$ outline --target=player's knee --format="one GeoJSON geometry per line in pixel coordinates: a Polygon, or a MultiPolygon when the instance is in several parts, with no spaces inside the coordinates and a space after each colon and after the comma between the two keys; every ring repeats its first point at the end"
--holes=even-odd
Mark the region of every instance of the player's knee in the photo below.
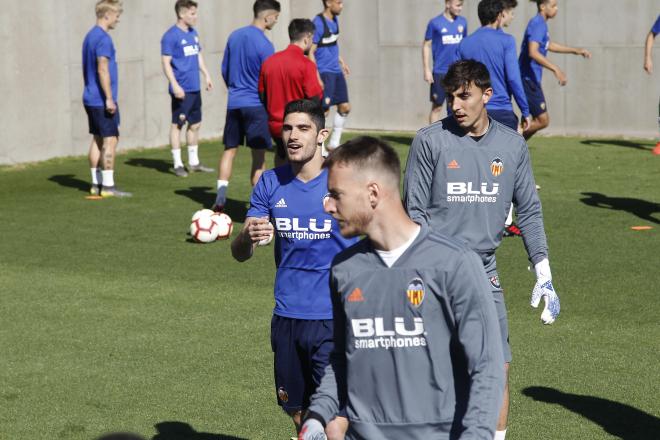
{"type": "Polygon", "coordinates": [[[543,113],[537,117],[537,119],[540,129],[546,128],[549,124],[549,117],[548,113],[543,113]]]}
{"type": "Polygon", "coordinates": [[[351,107],[349,103],[345,103],[338,105],[337,112],[338,112],[340,116],[345,117],[350,113],[351,109],[351,107]]]}

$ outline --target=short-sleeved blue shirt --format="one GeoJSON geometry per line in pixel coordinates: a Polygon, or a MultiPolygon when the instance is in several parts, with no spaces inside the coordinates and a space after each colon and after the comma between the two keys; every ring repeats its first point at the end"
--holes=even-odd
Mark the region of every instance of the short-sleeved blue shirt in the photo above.
{"type": "Polygon", "coordinates": [[[433,73],[446,73],[449,67],[456,59],[456,53],[458,45],[461,41],[468,33],[467,21],[463,16],[458,16],[451,22],[443,13],[429,21],[425,35],[425,41],[432,41],[433,67],[433,73]]]}
{"type": "Polygon", "coordinates": [[[346,239],[341,236],[337,221],[324,211],[324,201],[328,194],[327,185],[327,170],[323,170],[320,175],[308,182],[303,182],[295,177],[289,164],[264,172],[252,193],[247,217],[269,217],[275,228],[275,261],[277,269],[274,291],[275,301],[274,314],[288,318],[313,320],[332,319],[332,309],[329,286],[329,273],[332,261],[337,253],[357,242],[357,239],[346,239]]]}
{"type": "MultiPolygon", "coordinates": [[[[314,53],[318,70],[321,73],[343,73],[339,61],[339,43],[331,45],[318,47],[314,53]]],[[[313,43],[317,45],[323,40],[324,30],[323,20],[324,20],[331,34],[337,34],[339,28],[337,16],[334,17],[333,20],[329,20],[325,17],[322,18],[318,15],[314,17],[313,22],[315,26],[315,32],[313,36],[313,43]]]]}
{"type": "MultiPolygon", "coordinates": [[[[161,40],[161,55],[171,56],[171,65],[176,80],[185,92],[198,92],[200,88],[199,65],[199,53],[201,50],[198,33],[194,28],[190,27],[187,32],[175,25],[173,25],[163,36],[161,40]]],[[[171,84],[169,90],[172,94],[171,84]]]]}
{"type": "Polygon", "coordinates": [[[550,39],[547,23],[541,14],[538,14],[528,22],[521,46],[521,52],[519,58],[520,71],[523,78],[528,78],[534,80],[537,84],[541,85],[543,67],[535,61],[529,55],[529,43],[532,41],[539,43],[539,52],[545,57],[547,53],[550,39]]]}
{"type": "Polygon", "coordinates": [[[660,33],[660,15],[658,15],[658,17],[655,22],[651,30],[651,33],[655,36],[660,33]]]}
{"type": "Polygon", "coordinates": [[[97,69],[99,57],[104,57],[110,60],[108,64],[111,84],[112,98],[116,103],[118,92],[118,73],[116,59],[116,53],[112,39],[107,32],[96,24],[87,34],[83,42],[82,53],[82,63],[84,83],[83,100],[84,105],[92,107],[104,107],[106,97],[101,87],[97,69]]]}
{"type": "Polygon", "coordinates": [[[264,61],[274,53],[274,47],[262,30],[252,25],[250,25],[236,30],[229,36],[222,61],[222,74],[228,89],[228,109],[262,106],[258,92],[258,84],[261,67],[264,61]]]}

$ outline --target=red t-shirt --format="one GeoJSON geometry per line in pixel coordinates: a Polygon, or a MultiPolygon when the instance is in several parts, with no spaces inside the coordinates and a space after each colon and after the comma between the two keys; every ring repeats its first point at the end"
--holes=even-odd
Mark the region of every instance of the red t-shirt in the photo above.
{"type": "Polygon", "coordinates": [[[323,91],[319,82],[316,64],[308,59],[300,47],[290,44],[286,49],[271,56],[262,64],[259,80],[259,94],[265,93],[269,127],[272,136],[281,138],[284,109],[288,102],[299,99],[317,97],[322,98],[323,91]]]}

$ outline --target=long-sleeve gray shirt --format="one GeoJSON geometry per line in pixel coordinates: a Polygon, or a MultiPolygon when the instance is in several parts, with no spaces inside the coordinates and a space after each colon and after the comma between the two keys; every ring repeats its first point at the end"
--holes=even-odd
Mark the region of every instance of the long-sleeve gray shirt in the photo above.
{"type": "Polygon", "coordinates": [[[477,140],[465,134],[451,116],[418,131],[409,152],[404,181],[404,203],[411,218],[420,223],[428,222],[434,230],[463,241],[481,256],[487,272],[495,271],[495,252],[501,243],[505,221],[512,201],[516,206],[518,227],[522,230],[524,244],[531,262],[535,264],[548,256],[547,244],[540,201],[536,189],[527,145],[522,137],[514,131],[491,119],[487,133],[477,140]]]}
{"type": "Polygon", "coordinates": [[[313,416],[330,422],[340,407],[346,407],[350,424],[346,439],[463,439],[492,440],[504,390],[504,364],[496,314],[489,284],[480,258],[465,245],[423,227],[414,242],[390,268],[384,263],[366,239],[339,254],[335,259],[331,272],[331,291],[334,309],[335,348],[321,383],[313,397],[309,409],[313,416]]]}

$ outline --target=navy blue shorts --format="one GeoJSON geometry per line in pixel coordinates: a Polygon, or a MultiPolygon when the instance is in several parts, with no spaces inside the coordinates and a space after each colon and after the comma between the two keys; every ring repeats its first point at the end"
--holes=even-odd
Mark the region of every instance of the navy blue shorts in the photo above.
{"type": "Polygon", "coordinates": [[[304,409],[309,406],[309,399],[320,383],[334,346],[333,339],[333,320],[308,320],[285,318],[274,314],[271,323],[271,344],[274,355],[274,366],[275,386],[278,404],[288,413],[304,409]]]}
{"type": "Polygon", "coordinates": [[[523,78],[523,86],[530,110],[531,115],[535,118],[544,113],[547,112],[547,107],[542,87],[530,78],[523,78]]]}
{"type": "Polygon", "coordinates": [[[433,76],[434,82],[430,86],[430,101],[437,106],[440,106],[444,104],[446,99],[446,93],[442,85],[442,81],[445,75],[441,73],[434,73],[433,76]]]}
{"type": "Polygon", "coordinates": [[[88,117],[89,133],[95,136],[99,136],[103,138],[108,137],[118,137],[119,135],[120,115],[118,105],[116,111],[113,115],[107,112],[104,107],[96,107],[84,106],[88,117]]]}
{"type": "Polygon", "coordinates": [[[349,102],[347,84],[343,73],[320,73],[321,79],[323,82],[324,86],[323,95],[324,93],[323,106],[326,110],[330,107],[336,105],[349,102]]]}
{"type": "Polygon", "coordinates": [[[172,124],[176,124],[180,128],[187,123],[187,124],[192,125],[201,122],[202,118],[202,101],[201,94],[198,90],[197,92],[186,92],[183,99],[176,98],[172,94],[171,96],[172,124]]]}
{"type": "Polygon", "coordinates": [[[516,132],[518,128],[518,119],[514,112],[509,110],[487,110],[488,115],[493,119],[498,122],[510,128],[516,132]]]}
{"type": "Polygon", "coordinates": [[[272,149],[272,142],[268,125],[268,114],[263,106],[227,109],[226,121],[224,129],[223,140],[226,149],[234,148],[244,144],[253,149],[272,149]]]}

